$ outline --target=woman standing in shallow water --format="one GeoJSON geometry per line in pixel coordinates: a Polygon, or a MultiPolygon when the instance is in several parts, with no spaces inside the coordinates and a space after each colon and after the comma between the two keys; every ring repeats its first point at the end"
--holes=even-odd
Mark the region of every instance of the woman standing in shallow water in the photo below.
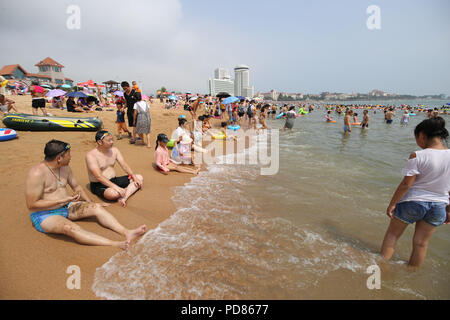
{"type": "Polygon", "coordinates": [[[409,224],[415,223],[415,230],[413,238],[413,248],[408,265],[412,267],[419,267],[425,259],[428,243],[437,226],[450,223],[450,207],[449,203],[450,181],[450,152],[445,143],[449,135],[442,117],[424,120],[415,128],[414,133],[417,145],[422,149],[411,154],[406,166],[402,172],[404,177],[394,194],[386,212],[391,221],[384,238],[380,254],[387,260],[391,259],[397,241],[409,224]]]}

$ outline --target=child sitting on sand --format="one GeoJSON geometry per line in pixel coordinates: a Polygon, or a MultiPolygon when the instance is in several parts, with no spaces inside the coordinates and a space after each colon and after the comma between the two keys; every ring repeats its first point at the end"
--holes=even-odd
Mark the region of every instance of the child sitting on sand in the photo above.
{"type": "Polygon", "coordinates": [[[207,130],[211,129],[211,125],[209,121],[209,117],[210,118],[208,114],[205,114],[204,116],[203,114],[202,130],[204,132],[209,131],[207,130]]]}
{"type": "Polygon", "coordinates": [[[228,131],[230,130],[227,130],[228,123],[224,121],[222,122],[221,123],[221,128],[219,130],[218,136],[224,136],[225,138],[225,140],[235,140],[236,142],[237,138],[236,135],[230,134],[232,135],[228,135],[228,131]]]}
{"type": "Polygon", "coordinates": [[[157,136],[155,155],[155,162],[158,169],[164,174],[166,174],[171,171],[176,171],[184,173],[197,174],[201,168],[193,169],[189,168],[178,165],[174,163],[172,159],[169,158],[169,153],[167,147],[167,143],[169,140],[165,134],[162,133],[157,136]]]}

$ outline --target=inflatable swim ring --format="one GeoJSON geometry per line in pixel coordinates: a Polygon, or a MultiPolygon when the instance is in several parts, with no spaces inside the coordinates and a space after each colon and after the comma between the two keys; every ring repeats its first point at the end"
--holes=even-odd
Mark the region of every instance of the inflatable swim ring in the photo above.
{"type": "Polygon", "coordinates": [[[13,139],[17,137],[17,133],[15,130],[7,128],[0,128],[0,141],[5,141],[13,139]]]}
{"type": "Polygon", "coordinates": [[[417,114],[413,113],[409,113],[409,116],[415,116],[417,114]]]}
{"type": "Polygon", "coordinates": [[[353,125],[360,125],[362,123],[358,122],[354,122],[354,123],[351,124],[353,125]]]}
{"type": "Polygon", "coordinates": [[[5,80],[1,82],[0,87],[2,87],[6,86],[6,85],[8,82],[8,80],[5,80]]]}
{"type": "Polygon", "coordinates": [[[326,123],[336,123],[336,120],[329,120],[331,121],[326,121],[326,123]]]}
{"type": "Polygon", "coordinates": [[[167,147],[172,148],[174,147],[174,144],[175,140],[169,140],[169,142],[167,142],[167,147]]]}
{"type": "Polygon", "coordinates": [[[226,138],[226,136],[224,135],[216,135],[212,136],[213,139],[218,140],[225,140],[226,138]]]}
{"type": "Polygon", "coordinates": [[[280,114],[276,116],[276,119],[280,119],[283,115],[284,117],[284,112],[280,113],[280,114]]]}
{"type": "Polygon", "coordinates": [[[236,130],[240,129],[240,126],[239,125],[235,125],[235,126],[230,125],[229,124],[228,129],[232,130],[236,130]]]}

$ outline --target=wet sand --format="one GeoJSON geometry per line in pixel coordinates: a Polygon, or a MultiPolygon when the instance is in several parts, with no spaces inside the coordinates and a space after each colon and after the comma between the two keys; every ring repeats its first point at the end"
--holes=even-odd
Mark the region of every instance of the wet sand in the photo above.
{"type": "MultiPolygon", "coordinates": [[[[3,205],[0,211],[0,236],[0,299],[98,299],[91,290],[95,269],[102,266],[109,258],[120,250],[116,248],[87,246],[78,244],[66,236],[46,235],[37,231],[32,225],[25,202],[24,191],[24,183],[28,170],[44,158],[43,150],[46,142],[54,138],[70,143],[72,159],[70,165],[78,182],[87,190],[90,197],[97,202],[102,201],[88,190],[88,177],[84,157],[85,153],[95,147],[95,132],[33,132],[19,131],[17,139],[0,143],[0,200],[3,205]],[[70,275],[66,271],[72,264],[81,268],[81,289],[69,290],[65,284],[70,275]]],[[[124,209],[117,202],[106,208],[125,226],[133,229],[145,223],[150,231],[171,215],[176,210],[172,201],[173,187],[181,185],[189,181],[192,175],[179,173],[170,173],[166,176],[155,170],[153,166],[156,137],[158,133],[166,133],[169,137],[178,124],[177,119],[180,114],[185,114],[189,120],[190,116],[184,109],[170,110],[163,110],[159,101],[155,101],[150,105],[152,122],[151,133],[151,148],[129,144],[129,139],[115,140],[115,146],[118,147],[135,173],[143,174],[144,180],[144,188],[129,199],[124,209]]],[[[110,230],[103,228],[94,219],[75,222],[83,228],[114,240],[122,240],[121,236],[110,230]]],[[[83,117],[98,116],[103,122],[104,128],[116,134],[116,110],[82,114],[83,117]]],[[[15,101],[18,112],[31,114],[31,96],[6,96],[15,101]]],[[[79,116],[63,110],[48,108],[46,110],[56,116],[79,116]]],[[[116,171],[118,176],[125,174],[117,164],[116,171]]],[[[0,127],[6,127],[1,122],[0,127]]]]}

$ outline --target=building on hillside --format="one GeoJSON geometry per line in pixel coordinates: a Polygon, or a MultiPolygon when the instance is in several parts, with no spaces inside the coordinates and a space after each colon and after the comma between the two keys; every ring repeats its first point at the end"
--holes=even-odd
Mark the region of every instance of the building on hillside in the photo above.
{"type": "Polygon", "coordinates": [[[387,93],[383,91],[379,90],[373,90],[367,95],[371,96],[382,97],[386,97],[387,95],[387,93]]]}
{"type": "Polygon", "coordinates": [[[48,57],[38,62],[35,66],[37,66],[39,71],[38,73],[29,73],[22,67],[19,64],[7,65],[0,69],[0,75],[7,79],[15,79],[22,80],[29,84],[33,81],[39,81],[40,84],[47,84],[53,86],[57,86],[65,84],[72,86],[73,84],[73,80],[64,76],[63,70],[61,69],[65,67],[51,58],[48,57]]]}

